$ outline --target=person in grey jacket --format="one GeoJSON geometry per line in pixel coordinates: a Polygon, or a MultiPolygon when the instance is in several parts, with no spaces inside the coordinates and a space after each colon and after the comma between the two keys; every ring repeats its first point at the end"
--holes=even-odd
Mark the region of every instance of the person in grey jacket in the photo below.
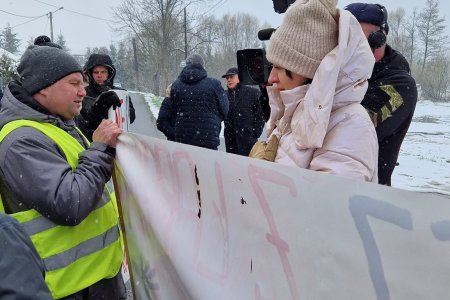
{"type": "Polygon", "coordinates": [[[0,298],[5,300],[12,299],[30,300],[33,299],[52,299],[52,298],[44,279],[44,265],[29,237],[22,226],[14,219],[0,212],[0,243],[1,247],[0,256],[0,272],[2,275],[2,280],[0,280],[0,298]]]}
{"type": "MultiPolygon", "coordinates": [[[[19,80],[10,82],[5,90],[0,111],[0,192],[5,214],[12,214],[34,210],[47,220],[47,225],[59,229],[59,226],[82,228],[89,215],[107,206],[109,210],[103,214],[117,223],[117,214],[111,212],[111,200],[104,193],[105,185],[111,178],[117,140],[122,131],[111,120],[103,120],[93,134],[93,142],[89,144],[75,125],[74,119],[80,112],[82,99],[86,94],[83,84],[82,68],[71,55],[60,49],[53,47],[32,45],[25,51],[18,66],[19,80]],[[78,160],[74,168],[68,161],[67,154],[45,131],[29,126],[19,127],[5,134],[4,130],[8,124],[16,120],[25,121],[32,121],[52,130],[65,137],[64,143],[75,144],[82,148],[77,156],[78,160]]],[[[126,295],[120,269],[122,255],[117,255],[113,265],[108,262],[109,268],[116,274],[112,277],[105,277],[74,293],[60,298],[65,299],[124,299],[126,295]]],[[[116,237],[120,234],[118,227],[113,225],[109,231],[116,237]]],[[[93,264],[88,270],[94,275],[100,273],[93,264]]],[[[86,238],[87,233],[79,232],[77,238],[86,238]]],[[[86,254],[81,251],[77,255],[86,260],[86,254]]],[[[100,250],[94,251],[103,251],[107,246],[102,242],[100,250]]],[[[83,250],[81,245],[69,249],[83,250]]],[[[69,243],[71,237],[65,237],[65,242],[69,243]]],[[[105,220],[97,220],[101,225],[105,220]]],[[[114,246],[118,239],[114,238],[114,246]]],[[[122,254],[120,248],[117,253],[122,254]]]]}

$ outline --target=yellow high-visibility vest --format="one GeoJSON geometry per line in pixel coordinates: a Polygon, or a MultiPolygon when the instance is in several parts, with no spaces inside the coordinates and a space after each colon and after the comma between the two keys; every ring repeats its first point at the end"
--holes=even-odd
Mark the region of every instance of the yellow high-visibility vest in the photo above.
{"type": "MultiPolygon", "coordinates": [[[[103,279],[115,277],[120,270],[123,256],[122,238],[118,224],[118,217],[114,194],[110,194],[105,186],[103,194],[96,208],[77,226],[64,226],[56,224],[33,209],[10,214],[24,226],[25,230],[30,237],[44,263],[45,269],[45,280],[54,298],[58,299],[75,293],[103,279]]],[[[62,129],[48,123],[43,123],[27,120],[16,120],[5,125],[0,132],[0,143],[11,132],[20,127],[26,126],[35,128],[47,136],[56,143],[63,152],[69,164],[74,171],[78,163],[78,154],[85,149],[78,141],[62,129]]],[[[4,210],[0,196],[0,212],[4,210]]]]}

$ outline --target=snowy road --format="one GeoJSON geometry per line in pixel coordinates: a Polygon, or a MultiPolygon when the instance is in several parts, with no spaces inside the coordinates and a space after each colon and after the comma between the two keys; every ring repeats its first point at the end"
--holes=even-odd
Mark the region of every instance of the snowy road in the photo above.
{"type": "Polygon", "coordinates": [[[156,127],[156,122],[155,118],[151,112],[149,107],[145,100],[144,95],[135,93],[130,93],[133,104],[135,109],[136,115],[136,119],[134,123],[130,125],[130,129],[129,127],[130,132],[143,135],[150,136],[158,138],[165,139],[165,137],[156,127]]]}

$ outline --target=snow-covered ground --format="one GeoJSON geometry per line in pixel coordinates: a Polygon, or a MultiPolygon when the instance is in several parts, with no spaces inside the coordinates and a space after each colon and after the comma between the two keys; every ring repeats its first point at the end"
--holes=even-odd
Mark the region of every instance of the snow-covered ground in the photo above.
{"type": "MultiPolygon", "coordinates": [[[[393,186],[398,188],[417,191],[423,191],[438,192],[443,194],[450,195],[450,103],[434,103],[430,101],[418,101],[413,120],[402,146],[398,161],[399,165],[395,168],[392,180],[393,186]]],[[[159,109],[157,105],[159,101],[153,101],[154,94],[144,94],[147,102],[154,116],[157,117],[159,109]]]]}
{"type": "MultiPolygon", "coordinates": [[[[143,93],[145,99],[154,117],[157,118],[159,110],[159,106],[157,105],[160,105],[159,101],[154,101],[155,95],[150,93],[143,93]]],[[[132,92],[135,93],[139,93],[137,92],[132,92]]]]}
{"type": "Polygon", "coordinates": [[[422,190],[437,191],[450,195],[450,103],[435,103],[428,101],[418,101],[413,120],[402,146],[398,161],[399,165],[395,168],[392,180],[393,186],[405,189],[414,190],[422,190]]]}

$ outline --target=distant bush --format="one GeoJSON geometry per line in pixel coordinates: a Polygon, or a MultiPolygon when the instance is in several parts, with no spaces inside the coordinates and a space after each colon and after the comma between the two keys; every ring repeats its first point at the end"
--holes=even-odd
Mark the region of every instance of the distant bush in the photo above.
{"type": "Polygon", "coordinates": [[[152,104],[156,107],[160,108],[162,102],[164,98],[160,96],[154,96],[151,101],[152,101],[152,104]]]}

